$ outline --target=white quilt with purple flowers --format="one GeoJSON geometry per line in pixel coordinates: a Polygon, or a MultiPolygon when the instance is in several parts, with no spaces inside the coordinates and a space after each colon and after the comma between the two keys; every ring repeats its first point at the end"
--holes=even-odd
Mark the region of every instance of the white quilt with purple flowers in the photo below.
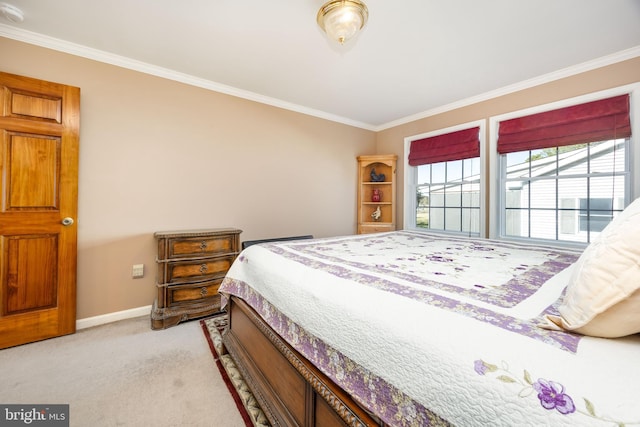
{"type": "Polygon", "coordinates": [[[549,247],[403,231],[387,233],[253,245],[241,253],[220,287],[222,294],[242,297],[288,342],[363,405],[391,425],[408,426],[451,424],[459,426],[500,425],[597,426],[640,425],[640,336],[609,340],[538,328],[545,314],[557,314],[556,305],[580,252],[549,247]]]}

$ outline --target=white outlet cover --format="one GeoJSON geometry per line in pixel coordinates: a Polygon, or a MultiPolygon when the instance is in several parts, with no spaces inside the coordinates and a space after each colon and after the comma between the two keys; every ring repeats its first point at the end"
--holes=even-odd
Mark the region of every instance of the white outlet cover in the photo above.
{"type": "Polygon", "coordinates": [[[134,279],[135,278],[143,277],[144,273],[144,264],[135,264],[137,265],[133,265],[132,271],[132,275],[134,279]]]}

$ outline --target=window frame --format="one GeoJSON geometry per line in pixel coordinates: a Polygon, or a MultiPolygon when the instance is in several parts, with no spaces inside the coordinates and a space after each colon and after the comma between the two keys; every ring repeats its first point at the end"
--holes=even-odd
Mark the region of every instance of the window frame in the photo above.
{"type": "Polygon", "coordinates": [[[586,247],[587,243],[552,240],[507,236],[503,234],[504,222],[505,203],[501,177],[502,171],[502,163],[497,148],[497,141],[500,122],[505,120],[562,108],[624,94],[629,94],[630,110],[630,117],[632,132],[629,143],[629,185],[624,189],[625,207],[636,198],[640,196],[640,83],[636,83],[589,94],[495,116],[489,117],[489,165],[488,178],[491,185],[489,189],[489,229],[488,238],[523,241],[533,243],[540,243],[564,246],[577,246],[586,247]]]}
{"type": "MultiPolygon", "coordinates": [[[[554,233],[557,238],[559,234],[574,235],[576,239],[567,238],[558,240],[553,238],[530,237],[534,231],[529,220],[524,221],[528,227],[527,233],[530,236],[509,234],[500,234],[505,239],[539,242],[546,244],[572,245],[582,246],[588,243],[580,240],[582,232],[574,233],[564,231],[567,219],[566,215],[574,212],[579,216],[579,210],[565,210],[562,201],[578,199],[560,197],[561,189],[567,185],[571,186],[575,180],[595,181],[617,179],[623,178],[625,190],[622,194],[622,205],[615,203],[612,197],[612,208],[619,212],[628,204],[628,189],[630,188],[631,170],[629,159],[630,138],[619,138],[615,145],[622,145],[615,150],[624,152],[624,172],[614,171],[601,173],[588,171],[569,174],[556,172],[546,176],[533,176],[528,174],[524,177],[508,177],[508,166],[505,158],[499,155],[499,176],[500,184],[499,189],[501,198],[508,197],[505,188],[513,188],[512,183],[525,182],[529,201],[521,208],[507,206],[507,202],[504,198],[500,214],[501,233],[505,233],[513,224],[506,223],[509,212],[526,215],[529,219],[534,216],[544,216],[550,214],[556,218],[548,220],[555,221],[555,228],[554,233]],[[540,198],[539,190],[534,193],[529,192],[533,187],[544,186],[548,187],[550,182],[554,189],[554,206],[544,206],[544,202],[540,198]],[[533,203],[536,198],[538,203],[533,203]]],[[[546,164],[548,168],[552,164],[554,169],[561,166],[557,162],[562,153],[557,152],[546,164]]],[[[593,229],[585,232],[587,240],[592,232],[597,234],[598,230],[593,229]]],[[[587,194],[593,194],[597,189],[597,183],[591,189],[587,194]]],[[[522,151],[531,153],[539,149],[522,151]]],[[[593,165],[592,158],[587,162],[593,165]]],[[[591,149],[586,151],[591,155],[591,149]]],[[[523,152],[514,152],[509,154],[515,154],[523,152]]],[[[602,141],[595,141],[596,145],[602,141]]]]}
{"type": "Polygon", "coordinates": [[[417,167],[410,166],[408,162],[410,147],[413,141],[437,136],[467,129],[475,127],[479,127],[480,156],[479,160],[480,166],[479,174],[480,178],[479,219],[479,233],[480,237],[486,236],[486,191],[482,191],[487,188],[486,183],[485,162],[486,144],[486,120],[478,120],[469,122],[420,134],[407,137],[404,138],[404,179],[403,228],[406,230],[461,235],[468,235],[468,232],[460,232],[448,230],[432,229],[425,229],[416,225],[416,216],[417,204],[415,195],[418,187],[417,178],[417,167]]]}

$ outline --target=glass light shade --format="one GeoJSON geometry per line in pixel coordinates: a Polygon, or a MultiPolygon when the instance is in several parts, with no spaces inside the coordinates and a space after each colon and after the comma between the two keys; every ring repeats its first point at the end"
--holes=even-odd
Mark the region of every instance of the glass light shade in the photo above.
{"type": "Polygon", "coordinates": [[[359,30],[363,28],[366,23],[368,16],[368,10],[365,4],[357,0],[333,0],[324,4],[320,9],[317,16],[317,21],[319,25],[331,39],[336,40],[338,43],[343,44],[356,35],[359,30]]]}

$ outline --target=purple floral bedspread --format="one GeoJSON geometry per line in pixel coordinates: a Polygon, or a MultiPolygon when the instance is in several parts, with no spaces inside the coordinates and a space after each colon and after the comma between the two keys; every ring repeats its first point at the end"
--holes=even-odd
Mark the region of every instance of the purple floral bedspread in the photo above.
{"type": "Polygon", "coordinates": [[[575,352],[580,336],[538,328],[545,314],[557,314],[556,300],[532,319],[522,319],[495,308],[512,308],[537,292],[543,284],[576,261],[580,252],[540,246],[526,246],[494,240],[448,237],[406,232],[387,234],[358,236],[348,240],[331,240],[291,245],[268,245],[268,250],[291,260],[361,284],[397,294],[423,303],[459,313],[564,349],[575,352]],[[472,302],[483,302],[479,306],[472,302]]]}
{"type": "Polygon", "coordinates": [[[580,252],[541,246],[527,246],[506,242],[401,231],[390,233],[274,243],[252,246],[239,256],[220,287],[224,302],[227,295],[236,295],[247,301],[278,334],[363,405],[390,425],[409,426],[440,425],[519,425],[524,418],[532,425],[600,425],[604,422],[633,421],[638,411],[635,404],[640,398],[640,373],[618,373],[614,365],[602,362],[602,348],[611,346],[619,353],[632,352],[631,360],[640,360],[640,342],[597,342],[598,351],[580,350],[585,339],[591,349],[594,339],[537,327],[545,313],[557,313],[556,306],[572,266],[580,252]],[[607,378],[606,382],[582,380],[588,371],[607,378]],[[621,391],[619,384],[630,378],[638,381],[621,391]],[[614,398],[602,392],[613,386],[618,388],[614,398]],[[510,373],[516,368],[525,372],[522,380],[510,373]],[[528,374],[535,371],[541,376],[537,379],[528,374]],[[499,366],[486,360],[501,360],[499,366]],[[499,381],[489,381],[495,372],[499,381]]]}

